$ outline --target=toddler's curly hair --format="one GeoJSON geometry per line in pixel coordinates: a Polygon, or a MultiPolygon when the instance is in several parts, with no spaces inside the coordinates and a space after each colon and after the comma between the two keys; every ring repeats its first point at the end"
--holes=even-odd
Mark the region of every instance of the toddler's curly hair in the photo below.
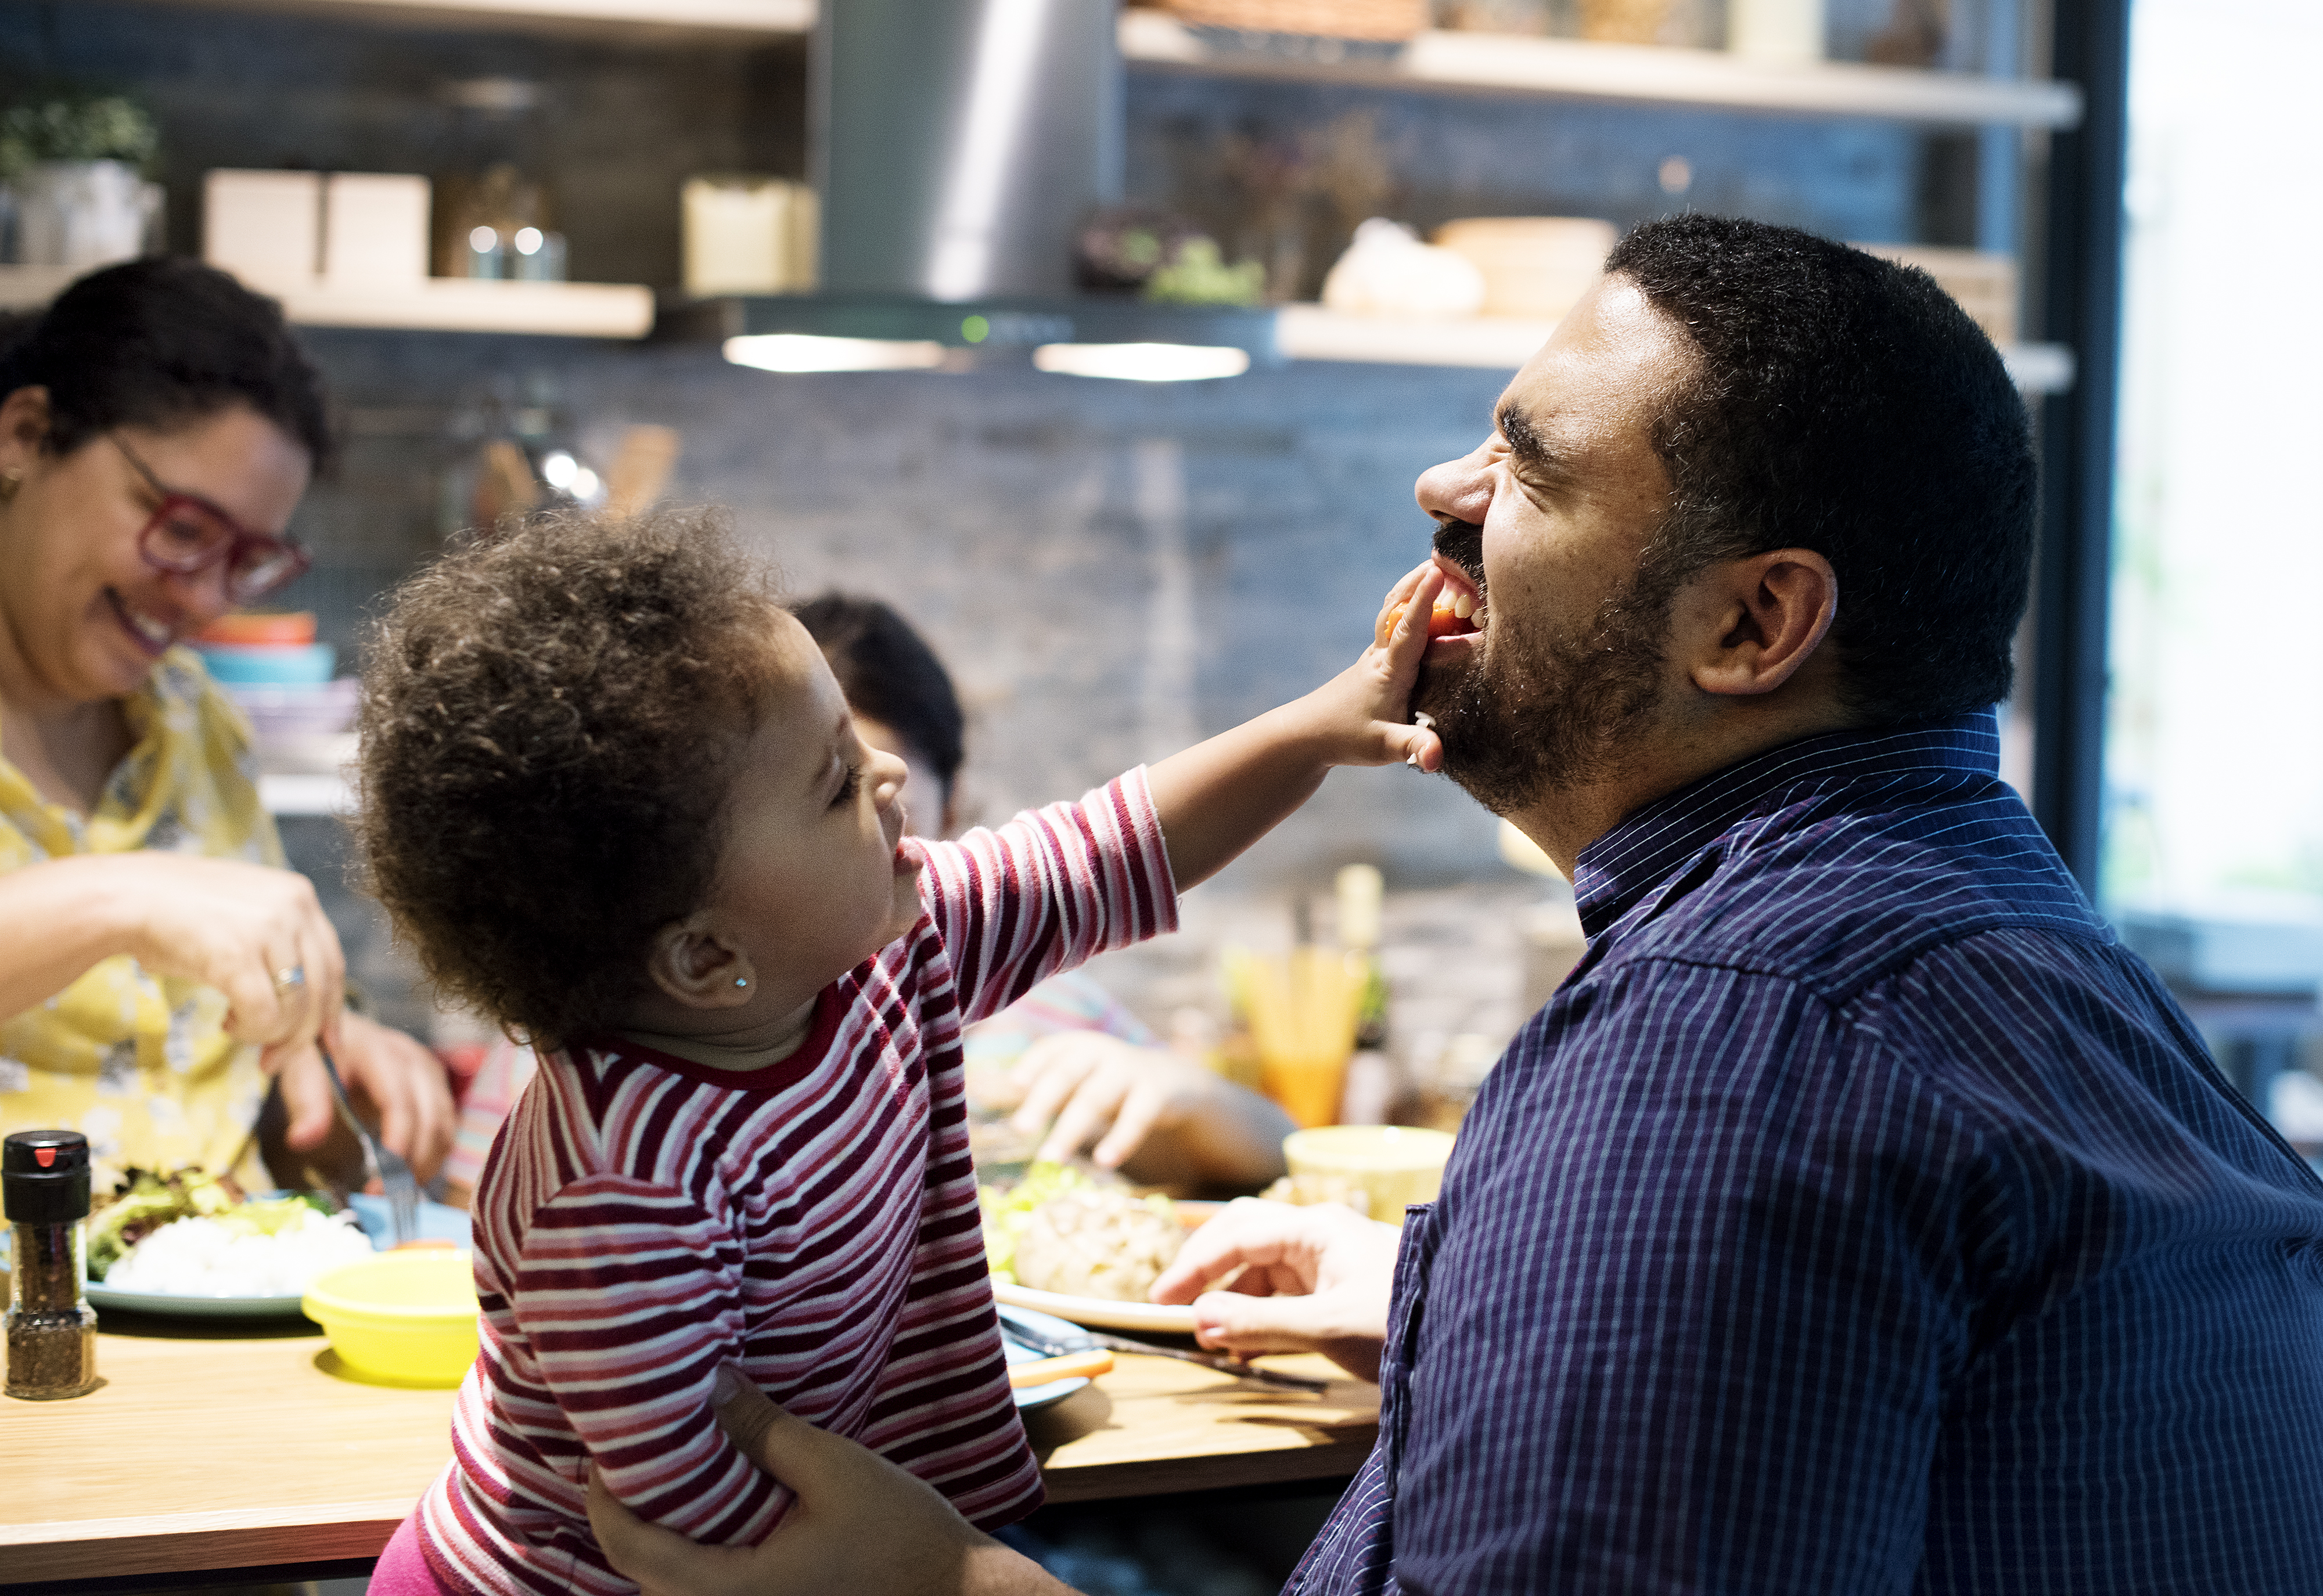
{"type": "Polygon", "coordinates": [[[730,765],[754,729],[757,697],[776,667],[780,600],[772,573],[742,555],[718,512],[691,509],[629,518],[568,513],[515,523],[457,547],[400,587],[370,639],[363,695],[358,833],[363,875],[439,990],[540,1043],[565,1043],[609,1027],[645,984],[645,956],[655,931],[700,906],[718,864],[730,765]]]}

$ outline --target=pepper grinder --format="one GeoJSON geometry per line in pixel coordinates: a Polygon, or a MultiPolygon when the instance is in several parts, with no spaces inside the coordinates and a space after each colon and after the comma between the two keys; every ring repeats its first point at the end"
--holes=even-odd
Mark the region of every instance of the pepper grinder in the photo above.
{"type": "Polygon", "coordinates": [[[83,1134],[67,1130],[34,1130],[10,1133],[0,1145],[0,1202],[13,1231],[10,1299],[5,1317],[7,1396],[32,1399],[60,1399],[86,1394],[100,1384],[96,1367],[96,1314],[86,1300],[85,1222],[90,1211],[89,1148],[83,1134]]]}

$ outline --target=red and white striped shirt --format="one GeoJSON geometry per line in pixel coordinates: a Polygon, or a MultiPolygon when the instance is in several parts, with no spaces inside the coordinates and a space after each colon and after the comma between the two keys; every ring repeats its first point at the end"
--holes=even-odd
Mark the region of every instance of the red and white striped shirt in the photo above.
{"type": "Polygon", "coordinates": [[[633,1591],[601,1559],[584,1515],[585,1462],[592,1458],[616,1495],[643,1517],[703,1543],[755,1544],[775,1526],[790,1498],[728,1444],[708,1408],[715,1369],[732,1359],[792,1413],[870,1446],[943,1491],[971,1522],[996,1527],[1038,1505],[1041,1482],[1007,1384],[982,1244],[962,1087],[960,1025],[1003,1008],[1039,980],[1100,952],[1174,929],[1177,899],[1142,768],[1088,795],[928,849],[918,926],[821,994],[810,1038],[793,1056],[750,1074],[715,1070],[618,1041],[547,1056],[495,1142],[473,1209],[483,1346],[455,1401],[453,1459],[416,1509],[428,1569],[447,1587],[492,1592],[633,1591]]]}

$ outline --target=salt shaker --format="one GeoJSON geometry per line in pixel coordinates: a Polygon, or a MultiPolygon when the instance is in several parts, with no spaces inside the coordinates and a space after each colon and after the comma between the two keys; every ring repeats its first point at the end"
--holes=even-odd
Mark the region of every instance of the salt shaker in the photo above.
{"type": "Polygon", "coordinates": [[[13,1234],[10,1298],[5,1319],[6,1354],[5,1394],[12,1397],[48,1400],[77,1397],[96,1389],[96,1314],[86,1300],[85,1222],[91,1207],[87,1141],[80,1133],[65,1130],[34,1130],[10,1133],[0,1145],[0,1193],[13,1234]]]}

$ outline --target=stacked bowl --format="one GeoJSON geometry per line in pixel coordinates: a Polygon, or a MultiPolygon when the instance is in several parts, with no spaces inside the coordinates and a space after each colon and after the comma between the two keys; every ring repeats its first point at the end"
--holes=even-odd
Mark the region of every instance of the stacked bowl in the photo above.
{"type": "Polygon", "coordinates": [[[316,617],[311,613],[231,613],[212,623],[193,639],[209,674],[238,704],[251,722],[262,765],[271,770],[334,773],[349,755],[344,735],[357,711],[359,683],[354,677],[333,678],[336,653],[331,645],[316,641],[316,617]]]}

